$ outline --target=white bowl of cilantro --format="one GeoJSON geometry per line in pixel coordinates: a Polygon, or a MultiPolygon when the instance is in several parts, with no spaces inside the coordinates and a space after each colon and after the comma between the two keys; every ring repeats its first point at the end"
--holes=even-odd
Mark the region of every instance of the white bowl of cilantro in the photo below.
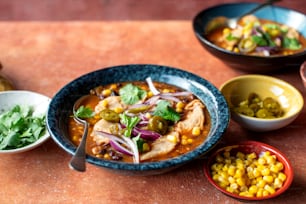
{"type": "Polygon", "coordinates": [[[41,94],[29,91],[21,90],[15,90],[13,91],[8,91],[0,92],[0,154],[7,154],[24,152],[33,149],[40,145],[47,140],[50,136],[46,128],[46,113],[51,99],[48,97],[41,94]]]}

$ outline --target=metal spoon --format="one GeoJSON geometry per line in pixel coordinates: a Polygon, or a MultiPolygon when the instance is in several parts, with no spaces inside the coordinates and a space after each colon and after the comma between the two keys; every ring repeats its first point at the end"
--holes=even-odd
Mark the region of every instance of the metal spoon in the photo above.
{"type": "Polygon", "coordinates": [[[207,25],[205,29],[207,33],[218,27],[223,26],[228,27],[232,29],[236,28],[240,19],[257,11],[260,9],[269,5],[271,5],[276,2],[281,1],[282,0],[267,0],[267,1],[261,4],[260,4],[249,11],[237,17],[231,18],[227,18],[222,16],[212,19],[207,25]]]}
{"type": "Polygon", "coordinates": [[[74,170],[81,171],[79,172],[84,172],[86,169],[86,143],[88,132],[88,126],[89,126],[86,120],[84,120],[78,117],[76,113],[77,109],[80,107],[81,103],[93,96],[91,95],[87,95],[83,96],[76,101],[73,107],[73,114],[74,118],[78,123],[83,124],[84,128],[84,130],[81,141],[75,153],[69,163],[69,167],[74,170]]]}

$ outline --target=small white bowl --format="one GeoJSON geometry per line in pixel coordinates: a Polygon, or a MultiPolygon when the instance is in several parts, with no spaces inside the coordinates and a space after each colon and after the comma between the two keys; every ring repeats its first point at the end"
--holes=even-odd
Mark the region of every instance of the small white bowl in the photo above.
{"type": "MultiPolygon", "coordinates": [[[[50,98],[41,94],[29,91],[23,90],[15,90],[11,91],[6,91],[0,92],[0,113],[6,112],[12,108],[17,105],[26,106],[32,106],[34,109],[33,115],[36,116],[40,116],[47,113],[48,107],[51,100],[50,98]]],[[[11,154],[24,152],[32,149],[37,147],[47,140],[50,136],[46,128],[45,134],[42,136],[35,142],[26,146],[20,148],[7,150],[0,150],[0,154],[11,154]]]]}
{"type": "Polygon", "coordinates": [[[270,131],[278,129],[284,127],[294,121],[301,111],[303,107],[304,103],[303,98],[301,94],[295,87],[284,81],[280,79],[273,77],[262,75],[243,75],[234,78],[226,82],[222,85],[220,89],[222,93],[225,97],[231,110],[231,116],[233,120],[243,127],[250,130],[259,132],[270,131]],[[237,113],[232,109],[235,107],[242,101],[246,99],[251,92],[257,93],[261,98],[271,97],[275,99],[279,102],[281,106],[284,111],[284,115],[282,117],[271,119],[263,119],[254,117],[250,117],[242,114],[237,113]]]}

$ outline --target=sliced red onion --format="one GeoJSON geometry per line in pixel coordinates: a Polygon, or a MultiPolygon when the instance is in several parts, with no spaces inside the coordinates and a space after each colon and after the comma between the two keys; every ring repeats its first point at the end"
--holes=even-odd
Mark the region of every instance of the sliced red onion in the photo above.
{"type": "Polygon", "coordinates": [[[140,159],[139,158],[139,153],[137,145],[132,139],[124,136],[121,138],[127,142],[125,143],[128,143],[133,153],[134,164],[135,163],[139,163],[140,159]]]}
{"type": "Polygon", "coordinates": [[[147,100],[146,99],[145,104],[151,105],[155,105],[160,98],[160,95],[156,95],[154,96],[153,96],[147,100]]]}
{"type": "Polygon", "coordinates": [[[171,101],[178,102],[181,100],[176,97],[169,95],[162,95],[161,93],[160,97],[163,99],[170,100],[171,101]]]}
{"type": "Polygon", "coordinates": [[[162,136],[158,133],[153,131],[140,129],[141,128],[134,127],[133,130],[133,134],[135,135],[139,135],[140,133],[140,138],[147,140],[149,140],[153,141],[161,137],[162,136]]]}
{"type": "Polygon", "coordinates": [[[187,96],[192,95],[192,93],[187,91],[183,91],[181,92],[167,93],[163,93],[159,95],[164,96],[176,96],[174,97],[181,96],[187,96]]]}
{"type": "Polygon", "coordinates": [[[152,81],[151,77],[147,77],[146,80],[147,83],[151,92],[154,94],[152,95],[156,95],[160,93],[155,87],[152,81]]]}
{"type": "Polygon", "coordinates": [[[129,150],[120,144],[116,141],[112,140],[110,140],[110,145],[117,151],[130,156],[133,156],[133,153],[129,150]]]}

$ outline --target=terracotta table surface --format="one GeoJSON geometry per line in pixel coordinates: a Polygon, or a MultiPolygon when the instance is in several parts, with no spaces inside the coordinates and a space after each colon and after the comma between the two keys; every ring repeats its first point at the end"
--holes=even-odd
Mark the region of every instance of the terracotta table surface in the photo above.
{"type": "MultiPolygon", "coordinates": [[[[183,69],[196,74],[208,80],[218,87],[227,80],[238,75],[247,74],[230,68],[204,50],[194,36],[190,21],[108,21],[106,22],[0,22],[0,60],[3,65],[2,73],[9,77],[16,85],[17,89],[24,89],[39,92],[51,97],[68,82],[83,74],[105,67],[124,64],[139,63],[147,63],[167,65],[183,69]]],[[[161,175],[142,177],[121,175],[89,164],[86,173],[75,172],[67,167],[71,156],[58,146],[50,139],[40,147],[25,153],[14,155],[0,155],[0,203],[141,203],[187,203],[238,203],[240,202],[223,194],[209,184],[203,173],[203,166],[205,159],[195,161],[169,173],[161,175]]],[[[301,203],[306,200],[306,106],[299,117],[291,124],[283,129],[267,133],[255,133],[244,130],[236,123],[231,121],[228,129],[218,146],[222,146],[230,142],[236,142],[249,139],[265,142],[281,150],[291,160],[295,173],[294,180],[289,190],[279,197],[262,203],[301,203]]],[[[270,74],[287,81],[299,89],[306,100],[306,92],[299,77],[298,69],[293,69],[270,74]]]]}

